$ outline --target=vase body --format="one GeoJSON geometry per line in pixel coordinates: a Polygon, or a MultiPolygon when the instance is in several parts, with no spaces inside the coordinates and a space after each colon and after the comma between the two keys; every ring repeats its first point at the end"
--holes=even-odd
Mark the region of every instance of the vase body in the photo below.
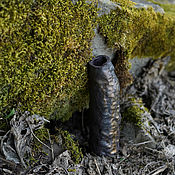
{"type": "Polygon", "coordinates": [[[89,143],[91,151],[98,155],[112,156],[116,153],[119,148],[119,140],[120,130],[119,126],[121,117],[120,114],[119,98],[120,94],[120,88],[118,79],[114,71],[114,67],[110,60],[108,56],[102,55],[96,56],[96,58],[89,62],[88,72],[89,74],[89,82],[90,102],[89,106],[90,114],[90,138],[89,143]]]}

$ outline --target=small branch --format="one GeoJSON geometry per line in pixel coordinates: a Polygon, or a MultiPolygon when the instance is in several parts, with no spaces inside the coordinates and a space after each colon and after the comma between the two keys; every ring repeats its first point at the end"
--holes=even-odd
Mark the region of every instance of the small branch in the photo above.
{"type": "Polygon", "coordinates": [[[138,146],[150,143],[154,142],[152,141],[144,141],[146,142],[136,143],[138,144],[133,144],[134,146],[138,146]]]}
{"type": "Polygon", "coordinates": [[[52,161],[54,161],[55,155],[54,157],[53,144],[51,140],[50,134],[48,128],[47,130],[49,138],[50,146],[51,144],[51,149],[52,161]]]}
{"type": "Polygon", "coordinates": [[[99,174],[100,175],[101,175],[101,173],[96,160],[94,157],[94,161],[97,168],[97,170],[99,174]]]}
{"type": "Polygon", "coordinates": [[[157,175],[165,170],[167,167],[165,164],[164,166],[162,166],[156,169],[149,173],[149,175],[157,175]],[[156,171],[156,172],[155,173],[155,171],[156,171]]]}
{"type": "Polygon", "coordinates": [[[26,120],[28,124],[32,134],[39,142],[52,151],[52,149],[47,145],[40,140],[34,133],[28,121],[26,120]]]}
{"type": "Polygon", "coordinates": [[[122,160],[117,164],[120,164],[128,158],[130,157],[130,154],[128,155],[122,160]]]}
{"type": "Polygon", "coordinates": [[[16,165],[16,164],[1,157],[0,158],[1,160],[9,164],[13,167],[17,166],[16,165]]]}
{"type": "Polygon", "coordinates": [[[161,163],[159,160],[158,162],[152,161],[154,162],[149,162],[144,168],[143,170],[149,169],[146,167],[154,165],[155,166],[157,164],[161,163]]]}
{"type": "Polygon", "coordinates": [[[68,170],[64,167],[65,166],[59,165],[62,169],[64,169],[65,172],[69,175],[69,174],[68,170]]]}
{"type": "Polygon", "coordinates": [[[161,155],[162,152],[156,150],[148,147],[146,147],[144,148],[153,152],[160,153],[161,155]]]}
{"type": "Polygon", "coordinates": [[[106,161],[104,157],[103,158],[103,159],[106,165],[109,169],[110,170],[109,175],[112,175],[113,174],[111,169],[111,165],[110,167],[109,165],[106,161]]]}

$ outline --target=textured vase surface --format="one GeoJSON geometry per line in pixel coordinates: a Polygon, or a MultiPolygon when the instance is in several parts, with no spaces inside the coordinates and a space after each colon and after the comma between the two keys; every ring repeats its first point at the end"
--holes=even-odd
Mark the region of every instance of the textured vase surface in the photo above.
{"type": "Polygon", "coordinates": [[[89,62],[89,67],[88,71],[89,75],[89,82],[90,100],[90,104],[89,108],[90,112],[90,140],[89,142],[91,151],[98,155],[103,155],[110,156],[114,155],[117,151],[119,147],[119,135],[120,135],[119,131],[120,117],[121,119],[120,113],[119,98],[120,92],[120,88],[118,79],[114,71],[114,67],[111,62],[110,58],[104,55],[100,55],[96,57],[96,58],[89,62]]]}

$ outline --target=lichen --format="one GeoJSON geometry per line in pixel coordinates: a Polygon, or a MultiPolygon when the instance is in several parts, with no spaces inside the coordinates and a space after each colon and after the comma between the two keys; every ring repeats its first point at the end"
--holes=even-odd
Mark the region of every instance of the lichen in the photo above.
{"type": "Polygon", "coordinates": [[[175,71],[175,53],[172,53],[171,56],[171,58],[169,62],[166,66],[166,70],[170,72],[173,71],[175,71]]]}

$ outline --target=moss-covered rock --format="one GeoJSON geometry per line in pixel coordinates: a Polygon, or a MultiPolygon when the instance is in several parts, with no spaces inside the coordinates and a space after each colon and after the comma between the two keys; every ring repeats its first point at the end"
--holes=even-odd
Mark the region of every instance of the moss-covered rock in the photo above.
{"type": "Polygon", "coordinates": [[[71,116],[72,112],[80,109],[87,105],[88,105],[88,95],[86,85],[87,79],[86,64],[91,59],[90,42],[94,34],[93,29],[97,23],[95,21],[97,9],[93,3],[86,3],[85,0],[78,1],[77,3],[73,4],[71,0],[39,0],[35,1],[31,0],[2,0],[0,3],[0,78],[0,115],[4,116],[8,114],[10,109],[15,108],[20,104],[20,108],[39,114],[45,115],[48,119],[51,116],[65,120],[71,116]]]}
{"type": "Polygon", "coordinates": [[[81,159],[83,158],[83,154],[80,147],[79,146],[78,142],[77,142],[73,140],[73,136],[67,131],[63,130],[61,130],[59,131],[62,137],[63,141],[63,143],[62,143],[64,148],[70,152],[72,160],[77,164],[80,163],[81,159]]]}
{"type": "Polygon", "coordinates": [[[146,57],[150,56],[156,58],[165,56],[175,52],[175,17],[165,14],[156,13],[151,7],[146,9],[142,8],[142,9],[135,8],[133,3],[128,0],[123,1],[119,0],[112,0],[121,6],[113,10],[112,9],[110,14],[101,16],[99,21],[99,32],[104,36],[106,41],[109,46],[118,50],[116,56],[114,59],[116,67],[116,71],[120,81],[121,87],[124,87],[131,82],[131,78],[127,72],[128,69],[130,69],[128,60],[136,56],[141,57],[146,57]],[[117,56],[122,55],[122,60],[117,56]],[[121,72],[126,72],[122,74],[121,72]]]}
{"type": "Polygon", "coordinates": [[[99,25],[99,32],[105,39],[109,47],[117,49],[116,56],[122,59],[114,59],[116,66],[116,72],[122,88],[131,83],[132,78],[128,72],[130,65],[128,60],[136,56],[142,57],[147,56],[159,57],[174,52],[175,38],[175,18],[170,15],[165,15],[155,12],[152,8],[144,9],[138,9],[134,7],[134,3],[129,0],[113,0],[117,5],[115,9],[111,10],[109,14],[102,15],[97,19],[97,10],[96,1],[93,0],[88,3],[84,0],[80,0],[73,4],[71,0],[39,0],[35,1],[31,0],[2,0],[0,3],[0,77],[2,77],[0,81],[0,116],[7,116],[11,109],[18,107],[28,111],[46,116],[47,118],[68,119],[74,111],[79,110],[88,105],[87,76],[86,64],[92,57],[90,46],[94,33],[94,29],[98,21],[99,25]]]}
{"type": "Polygon", "coordinates": [[[142,101],[142,99],[130,97],[127,102],[125,102],[121,107],[122,123],[121,134],[122,132],[121,137],[124,137],[124,140],[131,142],[131,141],[135,143],[147,142],[149,143],[148,147],[155,147],[156,145],[155,138],[154,140],[155,134],[157,137],[157,131],[154,125],[155,123],[149,111],[144,105],[142,101]]]}
{"type": "Polygon", "coordinates": [[[148,109],[146,107],[145,108],[141,99],[130,98],[128,101],[128,107],[127,105],[125,106],[123,111],[122,114],[123,119],[122,120],[126,122],[131,122],[140,127],[141,127],[142,123],[142,118],[144,117],[145,111],[148,112],[148,109]]]}

